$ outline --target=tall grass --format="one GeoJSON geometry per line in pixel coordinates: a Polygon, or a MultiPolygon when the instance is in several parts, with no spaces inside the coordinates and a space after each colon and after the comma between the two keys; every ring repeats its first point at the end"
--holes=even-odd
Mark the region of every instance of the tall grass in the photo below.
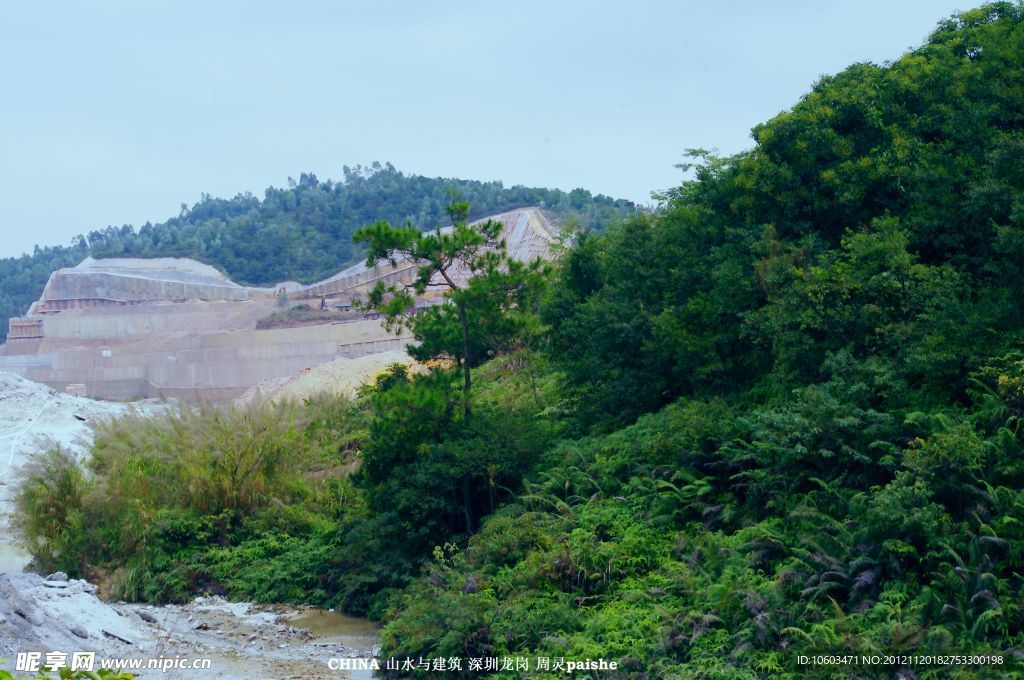
{"type": "Polygon", "coordinates": [[[207,404],[178,410],[156,418],[132,415],[98,424],[90,456],[83,467],[60,449],[50,450],[29,477],[17,499],[23,540],[40,569],[59,569],[100,581],[112,595],[134,599],[182,599],[196,592],[226,592],[262,600],[260,589],[276,583],[277,572],[295,574],[297,565],[274,563],[290,555],[267,548],[283,541],[294,545],[310,540],[323,554],[352,495],[345,476],[363,429],[363,414],[351,401],[335,397],[317,397],[301,405],[289,402],[243,407],[207,404]],[[249,583],[244,567],[254,560],[264,561],[249,583]],[[230,574],[220,565],[233,564],[230,574]]]}

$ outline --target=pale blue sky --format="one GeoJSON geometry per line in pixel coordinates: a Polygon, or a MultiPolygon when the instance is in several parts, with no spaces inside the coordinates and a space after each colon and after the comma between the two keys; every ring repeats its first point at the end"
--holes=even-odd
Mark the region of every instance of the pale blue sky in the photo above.
{"type": "Polygon", "coordinates": [[[266,187],[311,170],[322,179],[341,177],[341,166],[389,161],[404,172],[593,191],[647,203],[650,193],[679,183],[677,164],[685,147],[717,148],[726,154],[750,147],[749,128],[792,105],[821,74],[835,73],[854,61],[887,61],[920,44],[941,17],[981,4],[937,0],[617,2],[543,0],[378,2],[127,0],[0,2],[0,257],[31,251],[33,245],[67,244],[74,235],[111,224],[161,222],[204,193],[228,197],[248,190],[260,196],[266,187]]]}

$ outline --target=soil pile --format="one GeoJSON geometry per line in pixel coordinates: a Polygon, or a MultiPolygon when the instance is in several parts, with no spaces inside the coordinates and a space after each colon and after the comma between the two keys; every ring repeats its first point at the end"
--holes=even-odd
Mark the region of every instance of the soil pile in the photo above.
{"type": "Polygon", "coordinates": [[[396,362],[410,367],[415,361],[403,351],[392,351],[351,359],[339,359],[313,367],[307,368],[290,377],[264,380],[251,388],[236,401],[239,405],[247,405],[266,401],[275,402],[285,399],[301,400],[322,393],[328,393],[354,397],[360,386],[372,382],[374,378],[396,362]]]}

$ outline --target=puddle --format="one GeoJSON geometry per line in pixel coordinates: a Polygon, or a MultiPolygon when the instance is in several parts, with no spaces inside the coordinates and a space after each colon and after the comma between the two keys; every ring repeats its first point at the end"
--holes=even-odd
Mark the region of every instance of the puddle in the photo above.
{"type": "Polygon", "coordinates": [[[376,643],[379,632],[378,626],[372,621],[348,616],[342,613],[313,609],[289,620],[289,624],[297,628],[309,628],[317,637],[330,639],[343,642],[347,639],[356,641],[352,646],[363,647],[370,640],[370,646],[376,643]]]}
{"type": "MultiPolygon", "coordinates": [[[[338,642],[350,648],[368,650],[378,643],[379,626],[370,620],[348,616],[339,612],[316,609],[312,609],[295,618],[289,619],[288,624],[296,628],[309,628],[316,637],[327,641],[338,642]]],[[[347,670],[352,680],[370,680],[374,679],[373,670],[347,670]]]]}
{"type": "Polygon", "coordinates": [[[31,559],[28,554],[16,546],[3,543],[0,543],[0,572],[21,572],[31,559]]]}

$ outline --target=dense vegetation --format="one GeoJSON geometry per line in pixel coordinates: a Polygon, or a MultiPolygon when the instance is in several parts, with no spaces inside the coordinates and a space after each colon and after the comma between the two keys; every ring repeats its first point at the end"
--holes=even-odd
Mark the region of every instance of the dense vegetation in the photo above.
{"type": "MultiPolygon", "coordinates": [[[[978,668],[932,665],[903,669],[903,677],[1007,677],[1024,649],[1024,431],[1024,300],[1020,297],[1024,229],[1024,4],[994,3],[943,21],[922,47],[885,67],[862,63],[821,81],[793,108],[755,129],[756,148],[729,159],[696,152],[695,178],[664,194],[659,212],[631,217],[601,235],[579,237],[545,285],[531,280],[512,310],[497,304],[498,314],[535,315],[535,323],[489,324],[489,360],[473,372],[472,414],[461,408],[469,384],[443,366],[422,377],[392,369],[362,399],[344,406],[332,433],[313,447],[337,465],[357,449],[361,465],[353,477],[320,482],[345,490],[345,502],[323,524],[323,538],[290,548],[288,525],[260,524],[283,556],[266,563],[286,574],[289,560],[300,559],[319,585],[295,596],[382,617],[384,654],[413,657],[518,655],[619,660],[618,678],[893,676],[899,668],[800,667],[798,654],[1003,654],[1003,666],[978,668]]],[[[241,582],[232,594],[259,598],[268,586],[258,578],[195,558],[213,549],[230,553],[250,539],[246,533],[176,534],[172,531],[146,538],[167,560],[143,569],[152,587],[187,563],[208,579],[173,592],[241,582]]],[[[61,498],[79,474],[55,463],[23,494],[30,537],[44,545],[84,520],[132,534],[132,520],[104,520],[110,489],[47,514],[39,484],[61,498]]],[[[264,513],[303,513],[303,496],[258,493],[256,506],[228,517],[237,527],[264,513]]],[[[423,343],[457,352],[457,323],[450,315],[415,329],[423,343]]],[[[57,558],[70,569],[103,566],[107,557],[67,544],[57,558]]],[[[180,510],[208,517],[218,509],[179,498],[180,510]]],[[[101,436],[97,482],[109,485],[101,436]]],[[[142,548],[129,546],[116,559],[140,559],[142,548]]],[[[312,410],[304,434],[326,421],[312,410]]],[[[194,474],[222,475],[211,463],[194,474]]]]}
{"type": "Polygon", "coordinates": [[[109,227],[77,237],[71,247],[37,247],[33,254],[0,260],[0,343],[7,336],[7,318],[23,314],[39,296],[51,271],[76,265],[86,257],[189,257],[217,267],[238,283],[267,286],[289,279],[311,284],[357,262],[363,256],[351,236],[356,229],[382,218],[397,224],[409,223],[421,231],[448,224],[446,191],[456,190],[473,205],[470,220],[526,206],[540,206],[559,220],[598,230],[636,209],[631,202],[593,194],[581,188],[569,192],[520,186],[506,187],[500,182],[485,182],[406,175],[389,164],[374,164],[370,167],[345,168],[342,181],[321,181],[313,174],[302,173],[297,183],[290,178],[288,188],[268,187],[262,200],[247,192],[226,200],[206,195],[190,208],[183,204],[180,215],[157,225],[109,227]]]}
{"type": "Polygon", "coordinates": [[[240,409],[208,406],[195,411],[186,408],[155,419],[131,417],[98,426],[87,473],[59,448],[49,451],[42,464],[48,475],[31,479],[21,494],[25,533],[42,567],[90,575],[113,596],[132,600],[181,601],[194,592],[206,590],[236,597],[268,601],[323,600],[323,566],[335,548],[336,527],[350,493],[350,485],[341,472],[352,453],[347,444],[360,425],[345,418],[351,407],[344,399],[310,403],[301,410],[292,405],[240,409]]]}

